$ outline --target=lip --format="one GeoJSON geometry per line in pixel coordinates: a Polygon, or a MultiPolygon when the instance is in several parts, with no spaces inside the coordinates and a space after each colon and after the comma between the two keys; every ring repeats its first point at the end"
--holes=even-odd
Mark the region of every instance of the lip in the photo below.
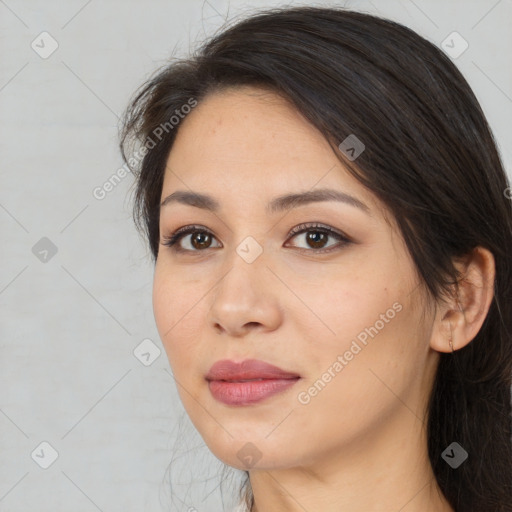
{"type": "Polygon", "coordinates": [[[204,378],[208,381],[210,391],[215,399],[227,405],[246,405],[262,401],[293,386],[301,377],[296,373],[290,372],[260,360],[250,359],[239,363],[229,360],[222,360],[215,363],[204,378]]]}
{"type": "Polygon", "coordinates": [[[297,373],[289,372],[278,367],[260,360],[252,359],[244,360],[239,363],[227,359],[218,361],[214,363],[205,377],[209,381],[213,380],[236,381],[252,379],[287,379],[300,377],[297,373]]]}

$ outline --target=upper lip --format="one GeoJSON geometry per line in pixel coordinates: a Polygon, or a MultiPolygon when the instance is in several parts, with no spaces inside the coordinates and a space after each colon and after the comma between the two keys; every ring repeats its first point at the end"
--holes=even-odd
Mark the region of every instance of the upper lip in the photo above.
{"type": "Polygon", "coordinates": [[[252,359],[248,359],[238,363],[230,360],[221,360],[214,363],[205,377],[207,381],[214,380],[221,380],[232,381],[256,379],[291,379],[300,377],[298,374],[286,371],[278,367],[260,360],[252,359]]]}

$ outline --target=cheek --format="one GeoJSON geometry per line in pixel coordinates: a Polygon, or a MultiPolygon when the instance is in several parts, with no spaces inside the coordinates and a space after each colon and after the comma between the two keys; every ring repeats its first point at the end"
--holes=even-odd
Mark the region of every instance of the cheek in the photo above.
{"type": "MultiPolygon", "coordinates": [[[[346,442],[361,436],[364,429],[377,429],[383,417],[402,409],[405,403],[414,403],[410,396],[416,392],[418,376],[424,363],[424,353],[421,346],[421,339],[415,337],[419,328],[419,317],[415,315],[406,294],[392,297],[382,288],[366,298],[362,295],[351,297],[361,305],[358,314],[351,313],[353,306],[345,309],[341,303],[336,315],[329,317],[338,336],[319,338],[309,336],[303,340],[310,345],[303,350],[303,359],[310,362],[306,381],[298,390],[294,400],[297,404],[296,427],[302,426],[309,431],[337,439],[342,431],[346,442]]],[[[319,438],[318,446],[324,442],[319,438]]]]}
{"type": "Polygon", "coordinates": [[[204,299],[204,292],[199,282],[183,281],[178,275],[156,268],[153,285],[153,310],[157,329],[172,367],[178,369],[183,366],[186,362],[194,357],[194,349],[201,338],[201,330],[204,324],[203,320],[206,314],[205,308],[207,305],[204,299]]]}
{"type": "Polygon", "coordinates": [[[388,261],[367,261],[352,262],[344,260],[343,264],[318,265],[309,269],[304,268],[301,272],[289,270],[281,275],[286,276],[286,282],[294,283],[292,290],[299,300],[294,308],[297,313],[295,320],[301,323],[300,333],[308,333],[308,337],[315,345],[321,340],[326,349],[330,347],[337,350],[350,343],[353,337],[379,320],[380,315],[391,309],[388,316],[394,316],[393,304],[403,296],[404,283],[395,278],[396,270],[388,261]],[[298,312],[303,312],[299,317],[298,312]]]}
{"type": "Polygon", "coordinates": [[[330,269],[322,270],[326,275],[308,276],[296,290],[305,298],[309,309],[302,307],[302,316],[296,315],[304,351],[310,364],[307,385],[314,384],[320,378],[319,388],[326,382],[330,391],[322,392],[323,397],[318,403],[342,403],[349,410],[357,410],[358,404],[365,396],[361,389],[373,389],[373,396],[381,400],[386,396],[385,388],[376,375],[382,376],[389,385],[394,384],[401,390],[413,376],[411,369],[418,365],[423,354],[421,346],[419,309],[415,307],[416,294],[411,292],[415,287],[412,271],[405,261],[377,255],[373,258],[368,258],[350,266],[330,265],[330,269]],[[315,276],[320,286],[315,289],[311,284],[315,276]]]}

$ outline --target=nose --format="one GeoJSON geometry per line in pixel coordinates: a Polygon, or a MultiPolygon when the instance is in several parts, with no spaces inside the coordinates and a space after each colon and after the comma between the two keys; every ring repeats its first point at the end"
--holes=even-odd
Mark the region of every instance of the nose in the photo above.
{"type": "Polygon", "coordinates": [[[262,253],[253,263],[248,263],[234,251],[233,257],[229,259],[228,269],[210,294],[211,306],[208,313],[208,324],[219,334],[231,337],[241,337],[255,330],[264,332],[275,330],[280,324],[282,320],[282,312],[279,297],[279,281],[267,266],[266,259],[262,253]]]}

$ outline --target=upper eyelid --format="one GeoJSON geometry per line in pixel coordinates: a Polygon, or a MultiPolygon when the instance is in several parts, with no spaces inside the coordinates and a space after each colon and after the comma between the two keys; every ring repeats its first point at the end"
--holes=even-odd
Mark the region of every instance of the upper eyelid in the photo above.
{"type": "MultiPolygon", "coordinates": [[[[341,236],[346,236],[343,232],[326,224],[320,222],[314,221],[302,223],[294,227],[289,230],[287,236],[298,234],[305,230],[322,229],[332,232],[341,236]]],[[[206,232],[215,236],[212,230],[204,226],[191,224],[178,228],[171,233],[171,235],[186,234],[190,234],[190,231],[198,231],[206,232]]]]}
{"type": "Polygon", "coordinates": [[[305,231],[317,229],[320,230],[324,230],[328,231],[332,234],[336,234],[340,236],[348,237],[345,234],[339,230],[328,225],[320,222],[312,221],[313,222],[302,223],[291,229],[288,234],[289,236],[299,234],[305,231]]]}
{"type": "MultiPolygon", "coordinates": [[[[316,230],[328,232],[328,235],[337,238],[342,241],[353,241],[350,237],[343,232],[327,224],[317,221],[309,221],[311,222],[301,223],[288,231],[287,237],[293,237],[306,232],[316,230]]],[[[169,235],[163,237],[165,241],[168,241],[175,237],[175,244],[179,244],[183,238],[195,232],[205,232],[211,235],[220,242],[217,236],[209,229],[204,226],[191,224],[193,225],[187,225],[177,229],[169,235]]]]}

